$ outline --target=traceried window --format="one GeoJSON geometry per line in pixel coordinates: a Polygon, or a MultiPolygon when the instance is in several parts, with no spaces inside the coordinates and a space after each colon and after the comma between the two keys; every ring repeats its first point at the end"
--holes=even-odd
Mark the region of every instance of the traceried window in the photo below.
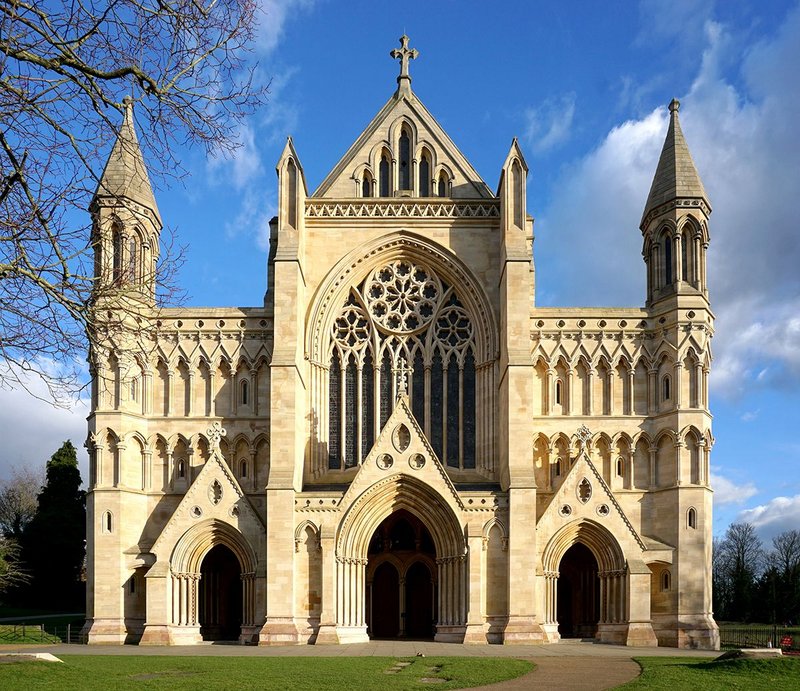
{"type": "Polygon", "coordinates": [[[442,462],[453,468],[474,468],[476,455],[475,381],[476,373],[474,328],[455,288],[445,283],[427,266],[407,260],[395,260],[371,272],[360,285],[352,289],[333,326],[328,381],[329,424],[328,433],[328,469],[351,468],[363,460],[393,410],[400,385],[408,393],[411,409],[442,462]]]}

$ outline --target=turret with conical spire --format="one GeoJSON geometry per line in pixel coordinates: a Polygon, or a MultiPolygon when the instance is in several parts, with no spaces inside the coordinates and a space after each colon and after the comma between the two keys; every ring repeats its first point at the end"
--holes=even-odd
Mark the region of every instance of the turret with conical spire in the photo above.
{"type": "Polygon", "coordinates": [[[135,129],[133,111],[133,100],[127,96],[123,101],[124,105],[123,121],[101,176],[90,207],[93,217],[93,244],[95,252],[95,277],[98,287],[105,290],[116,287],[134,288],[136,292],[151,302],[154,297],[154,277],[162,222],[135,129]]]}
{"type": "Polygon", "coordinates": [[[643,255],[648,266],[648,305],[677,294],[699,294],[707,299],[705,271],[705,256],[708,245],[708,218],[712,210],[706,192],[690,153],[679,122],[679,101],[673,99],[669,105],[670,119],[668,130],[642,217],[640,227],[644,237],[643,255]]]}

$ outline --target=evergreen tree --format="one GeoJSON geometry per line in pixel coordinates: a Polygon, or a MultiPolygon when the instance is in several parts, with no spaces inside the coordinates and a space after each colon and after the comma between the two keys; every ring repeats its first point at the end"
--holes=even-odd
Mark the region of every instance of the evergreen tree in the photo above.
{"type": "Polygon", "coordinates": [[[22,534],[23,560],[31,576],[31,581],[25,589],[27,603],[41,608],[64,609],[83,608],[85,600],[84,585],[80,580],[85,554],[86,520],[85,513],[85,492],[80,489],[82,482],[78,466],[76,449],[68,439],[53,455],[46,465],[46,481],[37,499],[37,513],[22,534]]]}

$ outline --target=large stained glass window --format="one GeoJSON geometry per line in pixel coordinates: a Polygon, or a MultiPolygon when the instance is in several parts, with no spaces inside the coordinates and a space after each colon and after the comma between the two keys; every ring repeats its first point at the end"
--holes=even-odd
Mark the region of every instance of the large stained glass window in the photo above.
{"type": "Polygon", "coordinates": [[[441,461],[450,467],[470,469],[476,466],[475,347],[473,325],[458,296],[457,289],[443,281],[427,266],[400,258],[371,272],[363,282],[352,289],[333,326],[329,378],[328,469],[335,470],[351,467],[363,461],[395,406],[400,377],[410,399],[411,409],[441,461]]]}

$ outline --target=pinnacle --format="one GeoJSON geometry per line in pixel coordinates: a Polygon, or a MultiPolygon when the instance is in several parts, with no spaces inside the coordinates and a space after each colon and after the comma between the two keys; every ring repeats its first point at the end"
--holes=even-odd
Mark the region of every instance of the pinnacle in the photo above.
{"type": "Polygon", "coordinates": [[[667,133],[642,218],[642,224],[650,211],[674,199],[703,199],[708,205],[708,198],[681,129],[678,114],[681,102],[673,98],[669,105],[670,121],[667,133]]]}
{"type": "Polygon", "coordinates": [[[133,113],[133,100],[129,95],[123,99],[124,109],[123,121],[95,192],[95,198],[106,197],[125,198],[152,210],[160,225],[160,216],[136,132],[133,113]]]}

